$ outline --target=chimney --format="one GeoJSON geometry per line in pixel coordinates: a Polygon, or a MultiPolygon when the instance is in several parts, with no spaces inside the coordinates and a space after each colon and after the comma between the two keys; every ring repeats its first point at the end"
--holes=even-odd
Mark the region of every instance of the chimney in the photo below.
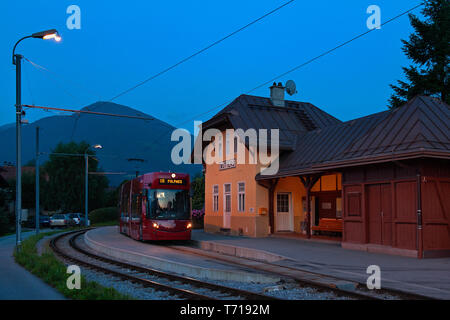
{"type": "Polygon", "coordinates": [[[284,98],[285,88],[280,81],[278,85],[274,82],[272,86],[270,88],[270,98],[274,106],[283,107],[285,106],[285,102],[284,98]]]}

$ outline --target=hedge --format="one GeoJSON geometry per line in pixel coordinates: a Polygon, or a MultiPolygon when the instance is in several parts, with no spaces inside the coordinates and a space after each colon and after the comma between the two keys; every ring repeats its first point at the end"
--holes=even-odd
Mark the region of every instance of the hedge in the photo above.
{"type": "Polygon", "coordinates": [[[89,216],[90,224],[102,223],[107,222],[114,221],[118,220],[118,211],[117,207],[109,207],[105,208],[102,208],[94,210],[89,213],[89,216]]]}

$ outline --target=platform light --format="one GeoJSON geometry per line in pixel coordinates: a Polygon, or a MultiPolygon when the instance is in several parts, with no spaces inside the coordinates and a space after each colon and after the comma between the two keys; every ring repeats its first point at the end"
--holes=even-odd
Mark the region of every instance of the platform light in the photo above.
{"type": "Polygon", "coordinates": [[[51,29],[49,30],[43,31],[32,34],[31,37],[36,38],[45,39],[43,40],[53,39],[58,42],[61,40],[61,36],[58,33],[56,29],[51,29]]]}

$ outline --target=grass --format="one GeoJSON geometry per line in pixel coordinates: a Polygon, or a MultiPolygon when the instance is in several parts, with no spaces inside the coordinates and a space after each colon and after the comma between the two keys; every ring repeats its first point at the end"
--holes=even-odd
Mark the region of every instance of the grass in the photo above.
{"type": "Polygon", "coordinates": [[[66,298],[78,300],[127,300],[132,298],[123,294],[112,288],[104,287],[93,281],[87,281],[85,277],[81,274],[81,289],[75,289],[71,290],[66,287],[66,282],[70,274],[66,273],[67,267],[61,261],[60,262],[50,250],[45,250],[39,257],[36,246],[39,240],[46,236],[55,234],[62,231],[52,231],[54,232],[43,233],[38,235],[34,235],[22,242],[21,250],[14,253],[16,262],[23,266],[29,271],[63,294],[66,298]]]}
{"type": "Polygon", "coordinates": [[[112,220],[114,221],[103,222],[95,223],[90,226],[95,227],[111,226],[115,226],[118,225],[118,221],[116,220],[112,220]]]}

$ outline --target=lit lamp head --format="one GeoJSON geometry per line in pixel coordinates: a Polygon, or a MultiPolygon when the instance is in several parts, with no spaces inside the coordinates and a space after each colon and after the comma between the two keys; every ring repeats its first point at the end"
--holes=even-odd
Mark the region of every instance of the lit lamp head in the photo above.
{"type": "Polygon", "coordinates": [[[45,39],[43,40],[53,39],[58,42],[61,40],[61,36],[58,33],[56,29],[52,29],[44,31],[43,31],[32,34],[33,39],[34,38],[36,38],[45,39]]]}
{"type": "Polygon", "coordinates": [[[94,147],[92,148],[97,149],[102,149],[103,148],[102,145],[98,144],[92,146],[94,147]]]}

